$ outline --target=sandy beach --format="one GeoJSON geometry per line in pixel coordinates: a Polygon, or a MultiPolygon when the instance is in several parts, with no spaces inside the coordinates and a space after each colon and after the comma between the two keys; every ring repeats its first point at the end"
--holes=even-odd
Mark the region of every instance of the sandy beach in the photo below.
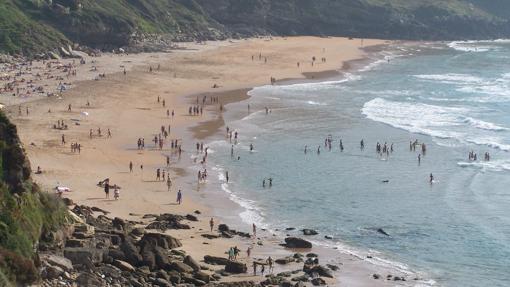
{"type": "MultiPolygon", "coordinates": [[[[199,222],[191,222],[191,230],[173,230],[168,232],[183,241],[183,249],[195,258],[202,258],[206,255],[223,256],[230,246],[237,246],[242,250],[240,258],[250,266],[253,258],[281,258],[295,253],[280,246],[281,240],[268,232],[257,232],[258,239],[225,238],[205,239],[202,234],[210,234],[208,223],[213,213],[204,203],[210,199],[200,188],[195,175],[185,172],[190,165],[208,168],[192,160],[196,157],[200,160],[205,154],[197,154],[195,145],[213,134],[224,133],[225,125],[222,115],[230,103],[248,99],[247,92],[252,87],[270,84],[271,77],[278,81],[292,79],[318,79],[340,74],[345,62],[364,58],[363,46],[384,45],[386,41],[337,38],[294,37],[289,38],[255,39],[195,44],[181,44],[182,48],[171,53],[124,55],[104,55],[93,58],[85,58],[85,64],[66,59],[52,65],[70,64],[71,76],[65,68],[48,70],[48,74],[35,81],[36,68],[15,78],[33,79],[33,86],[43,86],[44,93],[28,93],[27,81],[18,81],[19,95],[12,97],[13,91],[0,93],[0,104],[16,125],[34,171],[41,167],[42,174],[34,174],[34,180],[51,193],[56,185],[69,187],[71,191],[63,195],[78,204],[93,206],[109,211],[109,216],[141,221],[144,214],[172,213],[185,215],[200,211],[199,222]],[[106,199],[102,188],[96,184],[106,178],[121,187],[119,200],[106,199]],[[151,140],[160,133],[162,128],[170,132],[161,149],[151,140]],[[156,179],[156,169],[167,172],[172,181],[171,191],[167,190],[166,181],[156,179]],[[189,115],[189,107],[196,105],[197,99],[203,109],[203,115],[189,115]],[[178,140],[182,153],[170,146],[170,140],[178,140]],[[176,204],[176,192],[182,190],[183,201],[181,205],[176,204]],[[71,143],[81,144],[80,153],[71,151],[71,143]],[[145,149],[137,149],[137,142],[142,137],[145,142],[145,149]],[[252,258],[246,259],[246,248],[253,247],[252,258]],[[53,128],[62,119],[67,129],[53,128]],[[58,93],[59,82],[65,82],[65,91],[58,93]],[[133,165],[133,171],[128,170],[131,161],[133,165]],[[219,99],[211,104],[211,97],[219,99]],[[165,164],[168,156],[171,165],[165,164]],[[50,91],[54,96],[46,96],[50,91]],[[203,97],[207,98],[202,106],[203,97]]],[[[372,275],[376,273],[385,278],[387,274],[402,275],[346,254],[334,262],[342,264],[330,286],[395,286],[396,282],[385,280],[373,280],[372,275]]],[[[261,276],[249,275],[225,277],[227,281],[246,280],[262,280],[261,276]]],[[[300,269],[300,264],[276,265],[275,273],[300,269]]],[[[315,248],[311,250],[327,258],[328,250],[315,248]]],[[[42,74],[47,64],[33,62],[42,74]]],[[[0,86],[12,81],[11,77],[0,81],[0,86]]],[[[216,225],[223,222],[221,218],[215,218],[216,225]]],[[[241,231],[251,232],[251,225],[241,231]]],[[[255,112],[263,107],[252,107],[255,112]]],[[[5,70],[5,74],[17,72],[5,70]]]]}

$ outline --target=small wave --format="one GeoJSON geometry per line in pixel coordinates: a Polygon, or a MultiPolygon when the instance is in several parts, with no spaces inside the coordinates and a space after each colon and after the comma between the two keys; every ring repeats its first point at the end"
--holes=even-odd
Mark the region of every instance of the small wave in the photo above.
{"type": "Polygon", "coordinates": [[[506,160],[497,160],[495,161],[489,161],[467,162],[458,162],[457,165],[461,167],[472,167],[481,169],[483,171],[495,171],[499,172],[504,171],[510,171],[510,161],[506,160]]]}
{"type": "Polygon", "coordinates": [[[329,104],[318,102],[313,101],[309,100],[311,101],[307,101],[307,104],[312,105],[325,106],[329,104]]]}
{"type": "Polygon", "coordinates": [[[474,76],[466,74],[461,74],[449,73],[447,74],[430,74],[418,75],[414,75],[414,77],[419,79],[431,81],[435,81],[448,84],[457,84],[478,83],[482,83],[484,80],[481,78],[474,76]]]}
{"type": "Polygon", "coordinates": [[[449,43],[447,46],[458,51],[467,52],[486,52],[496,50],[498,49],[498,47],[489,45],[479,45],[482,43],[490,43],[487,41],[456,41],[449,43]]]}
{"type": "Polygon", "coordinates": [[[508,128],[502,127],[497,125],[493,123],[487,122],[480,120],[475,119],[470,117],[466,117],[465,120],[466,123],[470,124],[470,125],[479,129],[495,131],[502,131],[509,130],[508,128]]]}
{"type": "Polygon", "coordinates": [[[243,210],[239,215],[243,222],[250,225],[254,223],[262,228],[267,228],[267,226],[264,222],[264,218],[261,211],[257,208],[255,202],[250,200],[244,199],[240,197],[235,194],[229,189],[229,185],[226,181],[223,168],[217,166],[213,170],[217,171],[218,175],[218,179],[221,183],[221,188],[228,196],[231,201],[239,205],[243,210]]]}
{"type": "Polygon", "coordinates": [[[451,107],[444,107],[420,103],[400,102],[390,101],[380,98],[376,98],[364,104],[362,112],[368,119],[379,122],[414,133],[427,135],[441,139],[453,139],[465,144],[470,144],[483,145],[498,149],[505,151],[510,151],[510,145],[503,143],[501,137],[488,135],[487,132],[476,131],[480,130],[496,132],[508,129],[494,124],[466,116],[471,111],[465,108],[451,107]]]}

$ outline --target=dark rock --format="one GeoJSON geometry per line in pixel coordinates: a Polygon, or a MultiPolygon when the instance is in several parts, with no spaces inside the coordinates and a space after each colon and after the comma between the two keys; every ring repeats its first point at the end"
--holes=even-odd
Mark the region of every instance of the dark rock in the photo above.
{"type": "Polygon", "coordinates": [[[377,274],[373,274],[372,277],[377,280],[378,279],[382,278],[381,277],[381,275],[377,274]]]}
{"type": "Polygon", "coordinates": [[[147,266],[152,271],[156,269],[156,257],[154,253],[155,246],[154,246],[147,245],[143,247],[141,252],[140,253],[142,260],[140,264],[140,265],[147,266]]]}
{"type": "Polygon", "coordinates": [[[315,286],[317,286],[326,285],[326,284],[325,280],[319,277],[317,278],[315,278],[311,280],[311,283],[315,286]]]}
{"type": "Polygon", "coordinates": [[[199,215],[202,213],[198,210],[195,210],[194,213],[199,215]]]}
{"type": "Polygon", "coordinates": [[[194,274],[194,277],[198,280],[202,281],[206,283],[209,283],[211,280],[211,276],[205,272],[199,271],[194,274]]]}
{"type": "Polygon", "coordinates": [[[309,258],[315,258],[319,257],[317,254],[313,253],[310,253],[306,254],[306,257],[309,258]]]}
{"type": "Polygon", "coordinates": [[[228,261],[225,267],[225,271],[230,273],[237,274],[245,273],[247,272],[247,268],[246,264],[240,262],[232,261],[228,261]]]}
{"type": "Polygon", "coordinates": [[[120,249],[123,253],[127,262],[135,266],[140,266],[142,259],[141,255],[139,254],[139,250],[135,244],[129,239],[127,239],[120,245],[120,249]]]}
{"type": "Polygon", "coordinates": [[[193,272],[193,268],[186,264],[182,262],[177,261],[173,261],[170,265],[169,269],[174,270],[180,273],[191,273],[193,272]]]}
{"type": "Polygon", "coordinates": [[[332,240],[334,238],[332,236],[328,235],[324,236],[325,240],[326,239],[332,240]]]}
{"type": "Polygon", "coordinates": [[[157,246],[161,247],[165,249],[172,249],[177,248],[182,246],[182,243],[177,239],[169,235],[157,233],[146,233],[139,242],[139,246],[143,247],[142,248],[146,245],[157,246]]]}
{"type": "MultiPolygon", "coordinates": [[[[192,257],[188,255],[184,258],[183,263],[187,264],[189,266],[196,272],[200,271],[201,269],[201,268],[197,261],[192,258],[192,257]]],[[[205,281],[205,280],[200,279],[200,280],[205,281]]]]}
{"type": "Polygon", "coordinates": [[[227,265],[229,261],[227,258],[211,256],[207,255],[205,256],[204,257],[204,262],[208,264],[215,265],[227,265]]]}
{"type": "Polygon", "coordinates": [[[157,279],[153,281],[153,284],[160,287],[172,287],[172,284],[166,280],[161,278],[157,278],[157,279]]]}
{"type": "Polygon", "coordinates": [[[120,250],[114,249],[109,249],[108,252],[108,256],[112,258],[114,260],[126,261],[126,257],[124,253],[120,250]]]}
{"type": "Polygon", "coordinates": [[[319,276],[330,278],[334,278],[333,274],[332,273],[328,268],[318,265],[309,265],[305,264],[303,268],[303,271],[308,274],[312,274],[315,273],[319,274],[319,276]]]}
{"type": "Polygon", "coordinates": [[[230,231],[229,227],[225,224],[221,224],[218,226],[218,230],[221,232],[228,232],[230,231]]]}
{"type": "Polygon", "coordinates": [[[120,260],[114,260],[113,265],[118,268],[122,271],[133,272],[135,271],[135,269],[132,265],[127,262],[120,260]]]}
{"type": "Polygon", "coordinates": [[[40,256],[40,260],[47,263],[52,266],[57,266],[61,268],[65,271],[70,272],[73,270],[73,266],[71,260],[67,259],[67,258],[59,256],[52,254],[41,254],[40,256]]]}
{"type": "Polygon", "coordinates": [[[48,279],[56,279],[60,276],[64,274],[65,271],[60,267],[58,266],[48,266],[44,268],[42,274],[41,274],[43,278],[48,279]]]}
{"type": "Polygon", "coordinates": [[[134,228],[131,232],[131,234],[137,236],[141,236],[145,233],[145,229],[144,228],[138,227],[139,228],[134,228]]]}
{"type": "Polygon", "coordinates": [[[68,259],[75,265],[83,265],[89,267],[93,266],[95,264],[101,263],[103,260],[103,251],[93,248],[64,248],[64,257],[68,259]]]}
{"type": "Polygon", "coordinates": [[[310,229],[304,229],[302,230],[304,235],[308,236],[317,235],[318,233],[317,231],[310,229]]]}
{"type": "Polygon", "coordinates": [[[287,237],[286,239],[285,237],[286,247],[291,248],[312,248],[312,243],[303,239],[294,237],[287,237]]]}
{"type": "Polygon", "coordinates": [[[202,237],[209,239],[216,239],[220,237],[218,235],[208,234],[201,234],[202,237]]]}
{"type": "Polygon", "coordinates": [[[186,215],[185,217],[187,220],[197,222],[198,220],[199,219],[195,216],[190,214],[186,215]]]}
{"type": "Polygon", "coordinates": [[[284,230],[289,231],[291,231],[297,229],[293,227],[289,227],[284,230]]]}
{"type": "Polygon", "coordinates": [[[88,287],[89,286],[100,286],[102,285],[100,280],[94,275],[90,273],[81,273],[76,279],[76,283],[80,286],[88,287]]]}
{"type": "Polygon", "coordinates": [[[284,258],[280,258],[275,260],[275,263],[283,265],[293,262],[294,262],[295,258],[291,257],[286,257],[284,258]]]}
{"type": "Polygon", "coordinates": [[[169,261],[168,256],[166,252],[167,251],[160,247],[157,247],[157,246],[153,248],[153,253],[155,257],[156,263],[157,268],[162,269],[167,269],[169,264],[169,261]]]}
{"type": "Polygon", "coordinates": [[[327,267],[333,271],[338,271],[340,268],[338,266],[330,264],[326,264],[327,267]]]}

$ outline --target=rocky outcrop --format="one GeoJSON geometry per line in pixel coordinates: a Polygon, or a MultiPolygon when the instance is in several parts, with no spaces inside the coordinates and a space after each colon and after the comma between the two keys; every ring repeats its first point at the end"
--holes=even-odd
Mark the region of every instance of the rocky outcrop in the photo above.
{"type": "Polygon", "coordinates": [[[285,246],[288,248],[292,248],[305,249],[312,248],[312,243],[306,240],[300,238],[294,237],[288,237],[286,238],[285,239],[285,246]]]}

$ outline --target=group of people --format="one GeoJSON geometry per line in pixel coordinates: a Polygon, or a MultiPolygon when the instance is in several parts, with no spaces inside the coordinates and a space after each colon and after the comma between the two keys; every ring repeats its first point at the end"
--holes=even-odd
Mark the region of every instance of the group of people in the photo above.
{"type": "Polygon", "coordinates": [[[194,115],[192,116],[202,115],[203,113],[203,107],[201,106],[190,106],[188,110],[188,114],[191,116],[194,115]]]}
{"type": "MultiPolygon", "coordinates": [[[[468,157],[469,161],[476,161],[478,160],[477,155],[474,151],[470,151],[468,157]]],[[[491,157],[490,153],[489,152],[485,152],[484,155],[484,161],[490,161],[491,157]]]]}
{"type": "Polygon", "coordinates": [[[63,130],[67,130],[68,129],[68,125],[64,123],[64,120],[58,120],[56,125],[55,123],[53,126],[53,129],[63,130]]]}
{"type": "Polygon", "coordinates": [[[76,153],[76,151],[79,155],[81,152],[81,144],[77,143],[71,143],[71,151],[72,153],[76,153]]]}
{"type": "Polygon", "coordinates": [[[253,275],[257,276],[257,270],[259,265],[260,267],[260,273],[263,277],[266,271],[266,265],[268,268],[268,272],[271,273],[274,271],[274,263],[273,259],[269,256],[266,260],[265,262],[253,261],[253,275]]]}

